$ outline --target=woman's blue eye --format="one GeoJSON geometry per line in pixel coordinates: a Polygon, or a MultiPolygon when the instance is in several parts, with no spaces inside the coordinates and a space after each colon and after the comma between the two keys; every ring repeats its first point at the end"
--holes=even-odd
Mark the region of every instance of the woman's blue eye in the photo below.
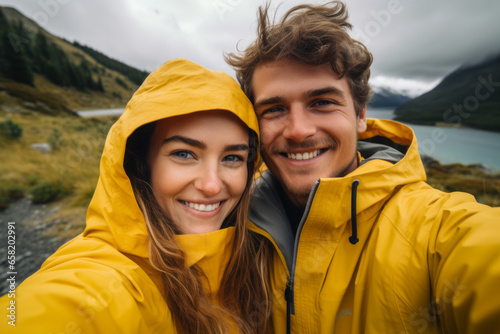
{"type": "Polygon", "coordinates": [[[225,161],[232,162],[243,161],[243,158],[239,156],[235,155],[229,155],[224,158],[225,161]]]}
{"type": "Polygon", "coordinates": [[[193,155],[188,151],[179,151],[172,153],[175,156],[179,158],[184,159],[193,158],[193,155]]]}

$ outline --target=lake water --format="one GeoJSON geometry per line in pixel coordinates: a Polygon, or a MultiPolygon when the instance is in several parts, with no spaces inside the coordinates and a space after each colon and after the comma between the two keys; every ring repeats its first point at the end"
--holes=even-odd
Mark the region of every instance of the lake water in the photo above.
{"type": "Polygon", "coordinates": [[[115,108],[113,109],[106,109],[92,110],[80,111],[79,110],[78,115],[85,118],[90,117],[107,116],[120,115],[124,112],[124,108],[115,108]]]}
{"type": "MultiPolygon", "coordinates": [[[[479,163],[486,167],[500,172],[500,133],[473,129],[460,128],[416,125],[402,122],[412,128],[418,140],[420,154],[431,156],[443,164],[453,163],[472,164],[479,163]]],[[[367,112],[367,118],[393,119],[393,109],[369,109],[367,112]]]]}
{"type": "MultiPolygon", "coordinates": [[[[419,145],[419,150],[420,154],[427,155],[432,157],[444,164],[454,163],[471,164],[479,163],[486,167],[500,172],[500,133],[481,130],[449,127],[426,126],[409,124],[402,122],[412,128],[416,135],[419,145]]],[[[106,109],[86,111],[81,111],[77,113],[83,117],[90,117],[114,115],[120,115],[125,110],[122,108],[106,109]]],[[[389,119],[393,119],[393,109],[369,109],[367,112],[367,117],[372,118],[389,119]]]]}

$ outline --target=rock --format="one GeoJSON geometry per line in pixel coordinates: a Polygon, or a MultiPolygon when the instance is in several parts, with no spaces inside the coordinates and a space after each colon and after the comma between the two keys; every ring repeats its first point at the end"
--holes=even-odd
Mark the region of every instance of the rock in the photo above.
{"type": "Polygon", "coordinates": [[[51,148],[50,144],[46,143],[36,143],[31,145],[32,147],[33,148],[43,153],[49,153],[51,152],[51,148]]]}
{"type": "Polygon", "coordinates": [[[54,237],[50,238],[47,242],[53,244],[51,243],[56,244],[60,242],[59,240],[59,237],[54,237]]]}
{"type": "Polygon", "coordinates": [[[32,254],[33,253],[29,251],[24,254],[17,256],[16,257],[16,264],[17,264],[22,260],[25,258],[27,258],[31,256],[32,254]]]}
{"type": "Polygon", "coordinates": [[[39,225],[34,228],[35,231],[42,230],[44,230],[47,226],[47,225],[43,223],[39,225]]]}
{"type": "Polygon", "coordinates": [[[16,114],[20,112],[21,110],[19,106],[13,106],[7,105],[3,105],[2,108],[3,110],[8,112],[11,113],[16,113],[16,114]]]}
{"type": "Polygon", "coordinates": [[[48,112],[52,111],[52,108],[45,104],[39,101],[36,102],[36,107],[38,110],[42,110],[46,112],[48,112]]]}
{"type": "Polygon", "coordinates": [[[35,103],[29,102],[27,101],[23,103],[23,105],[24,107],[29,109],[36,110],[37,107],[35,103]]]}

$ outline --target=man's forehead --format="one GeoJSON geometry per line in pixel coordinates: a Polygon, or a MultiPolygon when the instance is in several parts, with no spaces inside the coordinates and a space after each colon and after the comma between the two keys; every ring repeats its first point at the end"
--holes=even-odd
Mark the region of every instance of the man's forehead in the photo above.
{"type": "Polygon", "coordinates": [[[310,65],[292,60],[281,60],[279,61],[267,61],[262,63],[257,66],[253,74],[253,90],[254,104],[259,104],[261,99],[268,99],[285,95],[291,91],[299,91],[304,95],[319,95],[315,93],[322,90],[324,94],[333,93],[337,95],[347,95],[350,91],[345,77],[340,79],[338,75],[332,70],[329,63],[316,66],[310,65]]]}

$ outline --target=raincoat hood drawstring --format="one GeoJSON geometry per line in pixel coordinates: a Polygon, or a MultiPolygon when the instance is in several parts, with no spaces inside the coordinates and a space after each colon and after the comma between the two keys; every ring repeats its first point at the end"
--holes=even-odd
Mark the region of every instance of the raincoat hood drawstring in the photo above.
{"type": "Polygon", "coordinates": [[[351,226],[352,234],[349,238],[350,243],[354,245],[360,240],[357,237],[357,221],[356,208],[357,192],[357,188],[360,183],[359,179],[355,179],[352,184],[351,199],[351,226]]]}

